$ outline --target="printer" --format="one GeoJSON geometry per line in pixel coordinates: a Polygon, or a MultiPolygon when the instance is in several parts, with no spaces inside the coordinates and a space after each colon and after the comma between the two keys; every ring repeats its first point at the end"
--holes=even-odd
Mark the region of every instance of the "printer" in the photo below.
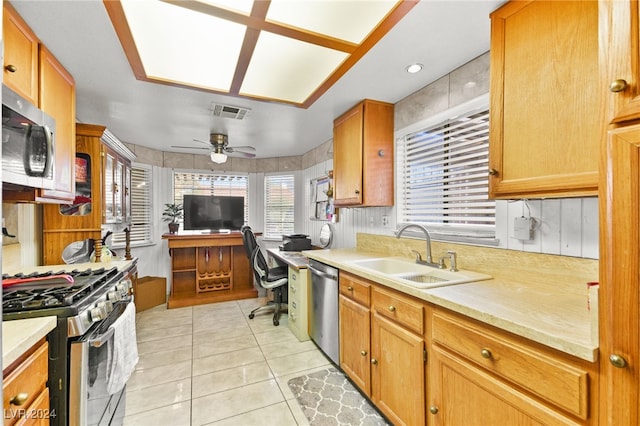
{"type": "Polygon", "coordinates": [[[294,251],[311,250],[311,240],[308,235],[302,234],[293,234],[289,235],[283,235],[283,244],[278,247],[282,251],[294,251]]]}

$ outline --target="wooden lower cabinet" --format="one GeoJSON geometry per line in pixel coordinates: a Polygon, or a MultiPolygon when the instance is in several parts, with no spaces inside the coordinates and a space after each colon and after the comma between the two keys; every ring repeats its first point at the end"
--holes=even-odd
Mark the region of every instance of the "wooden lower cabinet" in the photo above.
{"type": "Polygon", "coordinates": [[[342,369],[356,386],[370,398],[371,394],[370,334],[371,326],[369,306],[364,306],[341,294],[339,297],[340,337],[340,365],[342,369]]]}

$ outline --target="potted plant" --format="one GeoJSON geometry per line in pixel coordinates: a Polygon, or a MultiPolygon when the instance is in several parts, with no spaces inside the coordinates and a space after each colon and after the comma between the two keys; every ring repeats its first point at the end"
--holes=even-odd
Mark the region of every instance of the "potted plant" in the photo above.
{"type": "Polygon", "coordinates": [[[165,209],[162,216],[164,221],[168,222],[169,230],[170,234],[175,234],[179,228],[179,224],[177,221],[183,217],[183,204],[165,203],[165,209]]]}

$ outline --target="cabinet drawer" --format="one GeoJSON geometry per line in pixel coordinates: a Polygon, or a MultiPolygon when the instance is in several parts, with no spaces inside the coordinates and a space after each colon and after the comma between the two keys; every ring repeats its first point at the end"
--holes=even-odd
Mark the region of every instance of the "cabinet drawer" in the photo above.
{"type": "Polygon", "coordinates": [[[483,328],[475,324],[436,311],[433,316],[432,331],[433,341],[479,364],[491,372],[502,377],[581,418],[586,419],[588,415],[588,373],[580,368],[570,365],[568,360],[552,356],[513,338],[483,328]]]}
{"type": "MultiPolygon", "coordinates": [[[[48,343],[44,342],[14,370],[7,375],[3,381],[3,405],[5,413],[15,412],[20,409],[26,409],[31,406],[42,391],[46,389],[46,384],[48,377],[48,343]],[[24,402],[18,405],[11,403],[11,399],[23,393],[24,402]]],[[[8,424],[12,424],[11,420],[8,424]]]]}
{"type": "Polygon", "coordinates": [[[384,290],[377,287],[373,289],[373,310],[379,314],[395,321],[410,330],[422,335],[424,330],[424,323],[423,316],[424,308],[422,303],[409,297],[397,293],[384,290]]]}
{"type": "Polygon", "coordinates": [[[371,285],[367,282],[357,277],[341,271],[340,276],[340,282],[339,286],[341,294],[367,307],[370,307],[370,293],[371,285]]]}

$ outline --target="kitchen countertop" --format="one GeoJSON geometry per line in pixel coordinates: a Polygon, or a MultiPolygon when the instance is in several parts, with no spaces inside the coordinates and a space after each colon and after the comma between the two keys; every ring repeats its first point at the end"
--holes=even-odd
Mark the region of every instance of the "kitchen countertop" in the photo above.
{"type": "Polygon", "coordinates": [[[590,362],[596,362],[598,355],[597,338],[592,337],[592,330],[597,330],[597,316],[587,309],[587,290],[582,295],[578,292],[565,290],[547,283],[542,278],[535,285],[525,281],[521,282],[516,279],[493,279],[426,289],[415,288],[392,278],[359,267],[350,263],[355,260],[388,257],[377,253],[370,253],[353,249],[308,250],[301,253],[305,256],[358,275],[428,302],[451,310],[590,362]]]}
{"type": "Polygon", "coordinates": [[[42,317],[9,321],[3,321],[2,326],[2,360],[3,370],[13,363],[26,351],[56,327],[57,321],[55,316],[42,317]]]}
{"type": "Polygon", "coordinates": [[[77,263],[71,264],[49,265],[37,266],[20,266],[3,268],[3,274],[7,274],[12,275],[20,272],[26,274],[34,272],[58,271],[83,270],[91,268],[97,268],[104,267],[106,270],[116,266],[120,270],[128,270],[138,259],[134,258],[130,260],[119,259],[121,260],[113,260],[109,262],[102,262],[98,263],[94,262],[77,263]]]}
{"type": "Polygon", "coordinates": [[[267,249],[267,253],[271,256],[278,260],[279,262],[284,263],[288,266],[293,268],[297,270],[308,267],[308,258],[300,252],[290,251],[282,251],[275,248],[271,248],[267,249]]]}

